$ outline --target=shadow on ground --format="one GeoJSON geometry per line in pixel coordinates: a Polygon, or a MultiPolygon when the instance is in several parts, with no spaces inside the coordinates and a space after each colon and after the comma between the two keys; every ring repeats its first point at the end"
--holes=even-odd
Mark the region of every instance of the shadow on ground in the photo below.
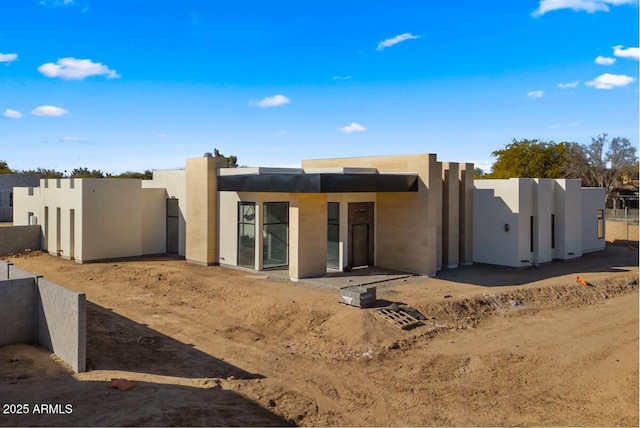
{"type": "Polygon", "coordinates": [[[87,301],[87,370],[115,370],[191,378],[226,378],[232,376],[237,379],[253,379],[262,378],[262,375],[247,372],[199,350],[192,345],[181,342],[122,316],[110,310],[97,305],[87,301]]]}
{"type": "Polygon", "coordinates": [[[521,285],[533,282],[571,274],[582,274],[592,272],[621,272],[628,271],[624,266],[638,266],[638,251],[632,247],[611,244],[607,244],[605,250],[592,253],[588,253],[577,259],[566,261],[555,261],[535,267],[515,268],[478,264],[467,266],[461,266],[456,269],[444,269],[438,272],[437,278],[448,281],[488,287],[498,286],[521,285]]]}

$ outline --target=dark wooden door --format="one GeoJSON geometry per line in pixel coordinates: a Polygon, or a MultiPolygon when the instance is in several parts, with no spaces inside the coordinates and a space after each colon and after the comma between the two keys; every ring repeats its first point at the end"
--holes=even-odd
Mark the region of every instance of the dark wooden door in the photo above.
{"type": "Polygon", "coordinates": [[[374,262],[374,202],[348,203],[349,246],[348,263],[350,267],[373,266],[374,262]]]}

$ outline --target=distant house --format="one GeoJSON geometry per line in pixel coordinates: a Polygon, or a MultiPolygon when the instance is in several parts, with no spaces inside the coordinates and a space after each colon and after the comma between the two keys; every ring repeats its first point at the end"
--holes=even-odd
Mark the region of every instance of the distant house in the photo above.
{"type": "Polygon", "coordinates": [[[581,190],[579,180],[478,180],[474,188],[473,164],[439,162],[434,154],[411,155],[305,160],[299,168],[226,168],[226,161],[208,155],[187,160],[185,170],[154,171],[152,180],[122,179],[41,179],[40,187],[15,188],[15,224],[39,223],[43,230],[43,246],[49,253],[80,262],[162,253],[177,254],[196,264],[241,266],[257,270],[286,269],[293,280],[367,266],[373,266],[434,276],[438,270],[479,262],[518,267],[558,259],[578,257],[585,252],[605,248],[599,236],[601,223],[597,213],[605,207],[603,189],[581,190]]]}
{"type": "Polygon", "coordinates": [[[13,187],[19,187],[38,186],[41,178],[41,175],[25,174],[0,174],[0,222],[13,222],[13,187]]]}

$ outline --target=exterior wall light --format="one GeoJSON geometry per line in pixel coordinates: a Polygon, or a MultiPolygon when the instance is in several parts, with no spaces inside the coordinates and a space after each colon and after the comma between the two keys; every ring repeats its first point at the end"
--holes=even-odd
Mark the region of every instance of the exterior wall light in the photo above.
{"type": "Polygon", "coordinates": [[[509,224],[505,224],[504,227],[505,232],[509,232],[509,224]]]}

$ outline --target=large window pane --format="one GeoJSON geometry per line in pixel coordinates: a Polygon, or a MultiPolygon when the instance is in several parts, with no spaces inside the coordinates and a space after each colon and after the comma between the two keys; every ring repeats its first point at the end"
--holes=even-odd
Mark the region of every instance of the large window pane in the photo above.
{"type": "Polygon", "coordinates": [[[277,202],[273,203],[264,203],[265,212],[264,223],[267,224],[279,223],[282,224],[288,224],[289,216],[289,204],[286,202],[277,202]]]}
{"type": "Polygon", "coordinates": [[[287,202],[273,202],[264,204],[264,210],[265,214],[263,228],[263,268],[283,267],[288,265],[288,239],[289,205],[287,202]]]}
{"type": "Polygon", "coordinates": [[[238,208],[238,265],[253,268],[255,268],[255,203],[246,203],[240,202],[238,208]]]}
{"type": "Polygon", "coordinates": [[[339,212],[340,204],[336,202],[329,202],[328,207],[327,241],[327,267],[337,269],[339,268],[339,212]]]}

